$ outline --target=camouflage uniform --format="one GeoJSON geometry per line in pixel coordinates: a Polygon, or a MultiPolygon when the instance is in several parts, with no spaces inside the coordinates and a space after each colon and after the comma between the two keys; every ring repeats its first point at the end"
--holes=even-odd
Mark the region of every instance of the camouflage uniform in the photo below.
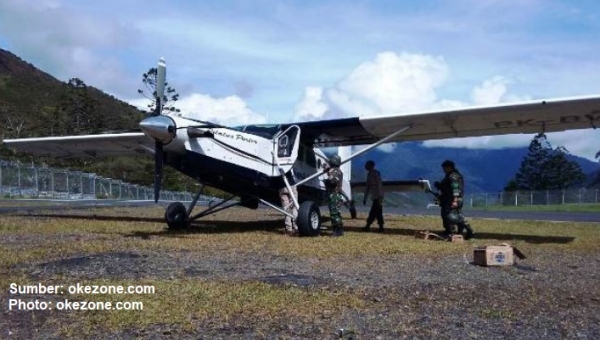
{"type": "Polygon", "coordinates": [[[444,167],[444,164],[449,165],[451,169],[446,174],[440,185],[441,192],[439,196],[441,211],[441,215],[445,231],[445,234],[450,235],[453,231],[453,225],[457,225],[459,234],[462,234],[465,228],[467,232],[465,238],[470,239],[473,235],[473,230],[469,224],[462,215],[461,210],[463,206],[464,184],[463,177],[458,170],[454,168],[454,163],[450,161],[445,161],[442,166],[444,167]],[[457,201],[455,207],[452,207],[453,201],[457,201]]]}
{"type": "Polygon", "coordinates": [[[343,174],[339,166],[339,161],[333,157],[331,163],[332,167],[327,170],[327,178],[325,182],[327,192],[328,202],[333,232],[332,236],[343,236],[343,223],[341,213],[341,207],[344,201],[342,194],[343,174]]]}
{"type": "Polygon", "coordinates": [[[286,234],[291,235],[296,235],[298,232],[297,220],[298,210],[294,204],[293,200],[292,195],[298,199],[298,194],[297,189],[295,185],[295,177],[292,170],[285,175],[292,190],[291,194],[283,182],[281,187],[278,192],[282,207],[285,211],[293,215],[293,218],[289,216],[285,215],[285,230],[286,234]]]}

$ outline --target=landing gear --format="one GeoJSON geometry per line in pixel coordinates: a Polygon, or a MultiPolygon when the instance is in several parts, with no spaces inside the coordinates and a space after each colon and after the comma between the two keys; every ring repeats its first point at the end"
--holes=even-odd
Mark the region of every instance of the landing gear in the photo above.
{"type": "Polygon", "coordinates": [[[237,196],[233,195],[218,202],[209,202],[208,208],[192,216],[192,212],[203,191],[203,184],[187,209],[181,202],[170,203],[165,212],[165,220],[170,230],[177,230],[187,228],[192,221],[210,214],[213,214],[219,211],[227,209],[234,206],[243,206],[255,209],[258,207],[258,203],[257,199],[248,197],[242,198],[239,202],[227,203],[237,196]]]}
{"type": "Polygon", "coordinates": [[[186,208],[181,202],[176,202],[169,204],[165,212],[165,219],[169,229],[173,230],[177,230],[187,228],[189,225],[189,220],[186,208]]]}
{"type": "Polygon", "coordinates": [[[300,236],[316,236],[320,235],[321,221],[320,211],[318,206],[314,202],[310,201],[304,201],[300,206],[298,211],[297,222],[299,232],[300,236]]]}

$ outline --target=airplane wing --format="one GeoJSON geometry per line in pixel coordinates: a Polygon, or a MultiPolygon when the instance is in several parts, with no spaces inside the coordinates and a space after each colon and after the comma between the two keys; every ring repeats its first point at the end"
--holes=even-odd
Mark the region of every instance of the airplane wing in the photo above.
{"type": "MultiPolygon", "coordinates": [[[[381,181],[385,191],[404,192],[412,191],[419,192],[426,192],[427,190],[431,190],[430,184],[428,180],[418,179],[420,180],[405,180],[385,181],[381,181]]],[[[356,190],[363,191],[366,187],[366,182],[351,182],[350,185],[352,190],[356,190]]]]}
{"type": "Polygon", "coordinates": [[[304,141],[313,141],[315,147],[324,147],[369,144],[374,143],[405,127],[410,129],[389,140],[391,142],[441,139],[461,137],[527,133],[552,132],[576,129],[594,128],[600,125],[600,96],[581,97],[531,101],[490,106],[472,107],[415,113],[373,117],[359,117],[295,123],[301,127],[304,141]]]}
{"type": "Polygon", "coordinates": [[[72,158],[93,157],[114,156],[137,155],[147,152],[152,153],[154,149],[154,142],[148,138],[141,132],[137,133],[126,133],[52,137],[14,139],[4,140],[3,143],[11,147],[16,148],[21,151],[31,153],[40,156],[51,156],[57,158],[72,158]]]}

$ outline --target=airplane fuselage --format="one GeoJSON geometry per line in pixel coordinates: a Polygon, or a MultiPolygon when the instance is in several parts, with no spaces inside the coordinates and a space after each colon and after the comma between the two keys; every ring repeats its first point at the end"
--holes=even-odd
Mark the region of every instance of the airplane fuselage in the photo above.
{"type": "MultiPolygon", "coordinates": [[[[293,170],[298,182],[322,170],[329,162],[321,150],[306,146],[301,141],[300,130],[296,127],[291,127],[284,130],[278,125],[250,125],[233,128],[229,128],[176,116],[158,116],[152,128],[144,131],[150,138],[160,137],[164,144],[165,163],[192,178],[204,184],[243,197],[255,197],[263,199],[274,204],[279,204],[278,190],[284,186],[281,174],[293,170]]],[[[325,189],[322,181],[326,175],[320,175],[298,186],[299,202],[309,200],[323,204],[325,197],[325,189]]]]}

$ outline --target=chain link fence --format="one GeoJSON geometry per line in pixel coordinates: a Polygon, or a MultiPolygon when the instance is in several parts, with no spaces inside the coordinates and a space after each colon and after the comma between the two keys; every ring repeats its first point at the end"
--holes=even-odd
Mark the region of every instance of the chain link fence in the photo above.
{"type": "Polygon", "coordinates": [[[598,204],[600,201],[600,193],[599,189],[590,189],[582,188],[580,189],[558,190],[534,191],[499,192],[493,193],[480,193],[467,195],[465,203],[472,207],[497,206],[516,206],[539,205],[553,205],[576,204],[598,204]]]}
{"type": "MultiPolygon", "coordinates": [[[[0,198],[41,198],[64,199],[108,199],[131,200],[154,200],[153,188],[124,182],[120,180],[98,176],[92,173],[23,165],[18,163],[0,160],[0,198]]],[[[193,196],[188,192],[177,192],[161,190],[161,200],[170,201],[191,201],[193,196]]]]}

